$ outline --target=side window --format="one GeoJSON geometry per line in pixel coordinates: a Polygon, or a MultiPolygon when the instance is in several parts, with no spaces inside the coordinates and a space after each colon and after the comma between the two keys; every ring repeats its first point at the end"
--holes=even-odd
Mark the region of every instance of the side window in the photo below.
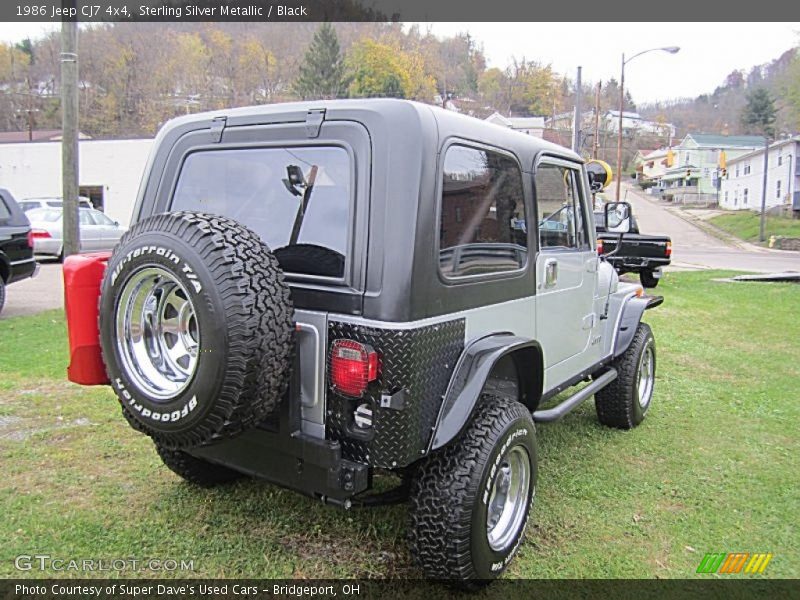
{"type": "Polygon", "coordinates": [[[95,223],[88,211],[84,210],[79,210],[79,225],[95,225],[95,223]]]}
{"type": "Polygon", "coordinates": [[[589,237],[586,227],[586,220],[583,216],[581,176],[578,170],[562,166],[542,163],[537,169],[535,176],[536,199],[538,211],[538,224],[540,248],[544,250],[549,248],[570,249],[579,249],[587,246],[589,237]]]}
{"type": "Polygon", "coordinates": [[[0,220],[4,220],[9,219],[11,215],[8,207],[6,206],[5,201],[1,196],[0,199],[0,220]]]}
{"type": "Polygon", "coordinates": [[[501,153],[454,144],[447,149],[444,162],[439,241],[439,259],[441,272],[447,277],[460,277],[518,270],[527,263],[527,227],[521,169],[515,160],[501,153]]]}

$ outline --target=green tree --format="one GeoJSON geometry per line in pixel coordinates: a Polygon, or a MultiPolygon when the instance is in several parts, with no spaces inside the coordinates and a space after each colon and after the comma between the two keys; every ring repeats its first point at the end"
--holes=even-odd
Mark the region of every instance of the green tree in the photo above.
{"type": "Polygon", "coordinates": [[[800,129],[800,48],[798,48],[792,57],[779,83],[782,98],[784,101],[790,122],[790,127],[795,130],[800,129]]]}
{"type": "Polygon", "coordinates": [[[742,124],[751,132],[763,135],[767,138],[773,138],[775,134],[775,124],[777,116],[777,110],[775,106],[774,100],[769,92],[764,88],[757,88],[747,95],[747,102],[742,114],[742,124]]]}
{"type": "Polygon", "coordinates": [[[354,45],[349,55],[347,63],[351,73],[350,95],[362,97],[373,97],[377,96],[409,98],[430,102],[435,92],[435,81],[425,70],[424,61],[421,56],[407,52],[393,45],[381,43],[370,39],[366,39],[354,45]]]}
{"type": "Polygon", "coordinates": [[[330,23],[325,22],[316,31],[300,68],[300,74],[293,86],[294,92],[302,98],[321,98],[327,99],[340,97],[348,85],[345,76],[345,65],[335,30],[330,23]]]}

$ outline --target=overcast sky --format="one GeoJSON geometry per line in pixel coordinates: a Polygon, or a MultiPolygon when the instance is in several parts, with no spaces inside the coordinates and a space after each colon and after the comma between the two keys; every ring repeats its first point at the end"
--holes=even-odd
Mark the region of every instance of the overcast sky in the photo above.
{"type": "MultiPolygon", "coordinates": [[[[529,59],[552,65],[556,72],[574,77],[577,66],[583,66],[583,81],[607,80],[612,77],[619,79],[621,54],[625,52],[628,56],[649,48],[676,45],[682,48],[677,55],[655,52],[637,58],[626,66],[626,85],[637,102],[643,102],[693,96],[713,91],[733,69],[744,69],[773,60],[787,50],[800,44],[800,23],[527,23],[435,23],[420,25],[438,35],[450,35],[466,30],[483,45],[490,66],[505,67],[513,57],[529,59]]],[[[37,23],[0,23],[0,41],[15,42],[30,36],[35,38],[60,25],[37,23]]]]}

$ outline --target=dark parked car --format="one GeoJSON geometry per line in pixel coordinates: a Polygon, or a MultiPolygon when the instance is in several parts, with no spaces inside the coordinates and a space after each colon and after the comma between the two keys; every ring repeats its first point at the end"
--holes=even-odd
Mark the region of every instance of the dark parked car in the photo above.
{"type": "Polygon", "coordinates": [[[7,286],[12,283],[34,276],[37,269],[33,254],[32,243],[30,236],[31,227],[27,218],[14,199],[10,192],[4,189],[0,189],[0,312],[4,306],[7,286]]]}
{"type": "Polygon", "coordinates": [[[614,252],[617,248],[619,235],[606,232],[604,211],[594,213],[598,244],[598,254],[605,256],[620,275],[627,273],[638,273],[643,286],[647,288],[653,288],[657,286],[662,274],[662,269],[670,264],[672,248],[671,240],[669,236],[646,235],[639,232],[638,224],[635,217],[631,216],[631,226],[630,233],[625,234],[623,242],[618,252],[614,252]]]}

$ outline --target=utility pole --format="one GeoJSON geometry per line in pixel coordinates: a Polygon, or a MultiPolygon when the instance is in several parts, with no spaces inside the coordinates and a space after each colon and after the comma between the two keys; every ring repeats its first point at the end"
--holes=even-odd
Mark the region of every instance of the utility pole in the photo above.
{"type": "Polygon", "coordinates": [[[580,154],[581,146],[582,105],[582,67],[578,65],[577,70],[574,115],[573,125],[572,148],[573,151],[580,154]]]}
{"type": "MultiPolygon", "coordinates": [[[[79,157],[78,138],[78,25],[77,21],[62,21],[61,84],[62,118],[62,160],[63,236],[64,242],[63,253],[64,257],[77,253],[80,247],[78,196],[79,157]]],[[[62,7],[75,9],[75,0],[62,0],[62,7]]]]}
{"type": "Polygon", "coordinates": [[[592,155],[594,159],[598,159],[599,143],[600,101],[602,82],[598,82],[596,89],[595,100],[594,129],[593,150],[592,155]]]}
{"type": "Polygon", "coordinates": [[[764,151],[762,189],[759,235],[759,241],[763,243],[765,240],[766,210],[766,204],[768,180],[768,158],[770,143],[769,134],[765,130],[764,135],[765,136],[764,151]]]}

